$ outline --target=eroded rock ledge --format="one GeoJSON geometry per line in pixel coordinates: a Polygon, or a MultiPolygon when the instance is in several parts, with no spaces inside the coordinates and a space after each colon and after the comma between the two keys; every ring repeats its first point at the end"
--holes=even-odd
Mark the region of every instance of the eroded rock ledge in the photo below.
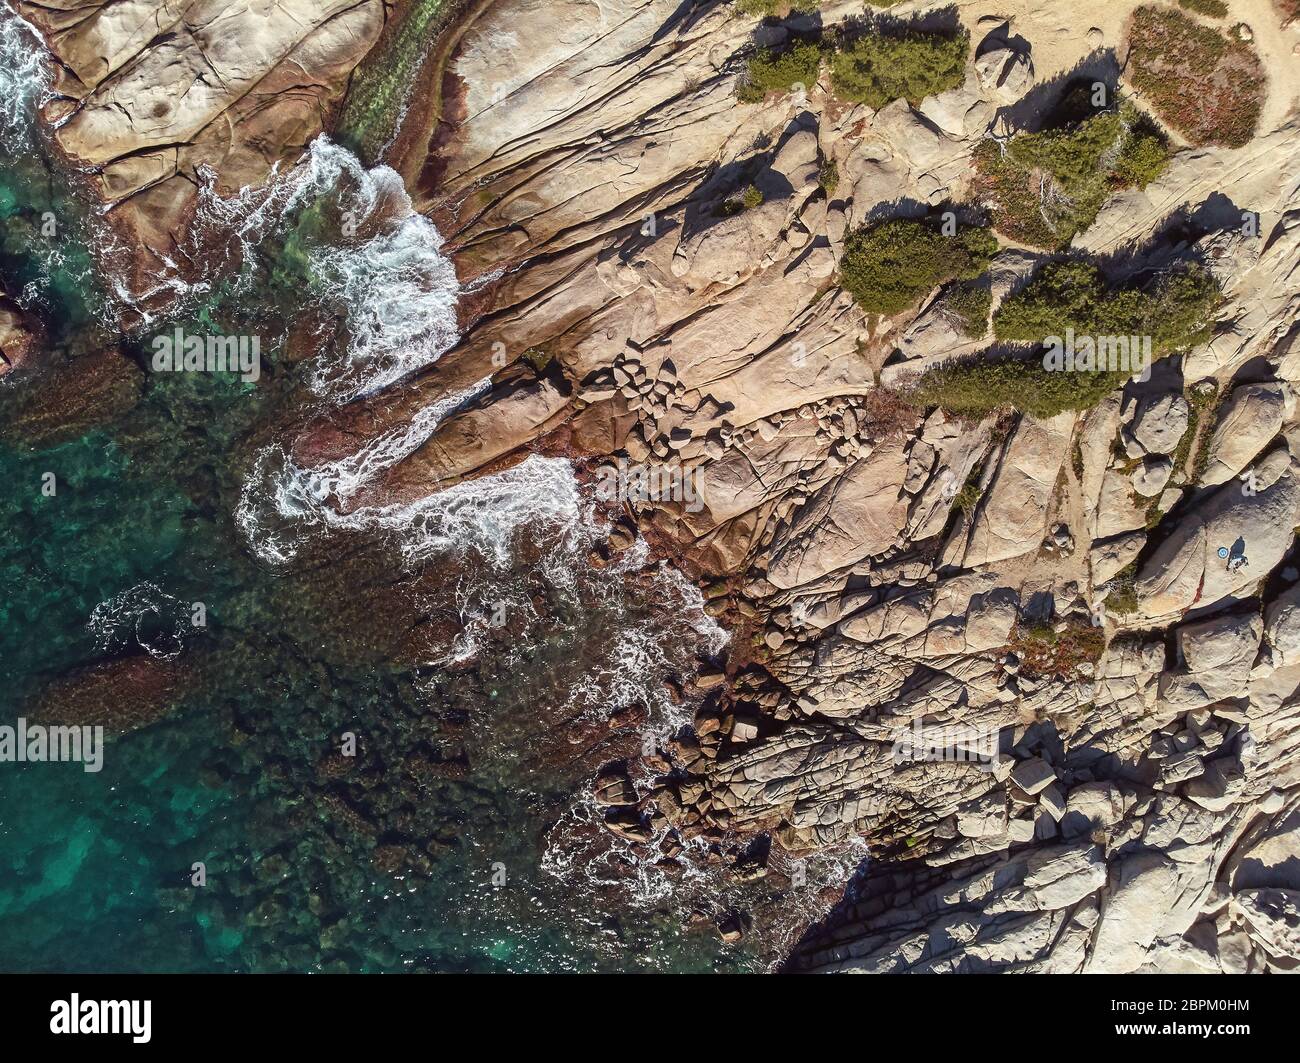
{"type": "Polygon", "coordinates": [[[267,0],[237,4],[224,0],[140,0],[36,3],[14,0],[17,11],[42,33],[59,64],[46,112],[55,143],[72,165],[90,175],[123,242],[139,255],[119,263],[130,293],[146,297],[158,272],[183,266],[184,237],[199,187],[211,178],[219,195],[262,183],[276,166],[292,165],[334,116],[353,69],[371,48],[384,24],[386,5],[380,0],[267,0]]]}

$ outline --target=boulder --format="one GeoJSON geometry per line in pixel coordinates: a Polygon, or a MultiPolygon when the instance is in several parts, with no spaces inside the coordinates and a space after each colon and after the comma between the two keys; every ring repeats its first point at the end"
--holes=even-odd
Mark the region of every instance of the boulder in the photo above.
{"type": "Polygon", "coordinates": [[[1011,774],[1012,782],[1027,794],[1036,796],[1055,782],[1056,774],[1052,767],[1040,757],[1033,757],[1017,764],[1011,774]]]}
{"type": "Polygon", "coordinates": [[[1108,581],[1133,561],[1138,556],[1145,545],[1147,537],[1143,531],[1132,531],[1107,540],[1095,542],[1090,550],[1090,562],[1094,587],[1098,586],[1108,581]]]}
{"type": "Polygon", "coordinates": [[[812,495],[775,537],[767,578],[777,587],[786,589],[804,585],[840,568],[879,553],[893,545],[906,520],[907,504],[900,487],[906,475],[907,461],[901,441],[894,440],[878,448],[870,457],[853,463],[845,472],[812,495]]]}
{"type": "Polygon", "coordinates": [[[1164,393],[1140,401],[1131,423],[1125,431],[1125,439],[1131,456],[1172,454],[1189,425],[1190,407],[1185,397],[1177,393],[1164,393]]]}
{"type": "Polygon", "coordinates": [[[1224,483],[1240,474],[1280,432],[1284,422],[1294,409],[1294,398],[1289,388],[1282,383],[1244,385],[1236,388],[1224,402],[1207,448],[1207,465],[1200,481],[1203,485],[1215,485],[1224,483]]]}
{"type": "Polygon", "coordinates": [[[1177,615],[1196,606],[1207,606],[1249,587],[1275,567],[1292,545],[1300,499],[1300,488],[1289,450],[1284,447],[1273,450],[1255,466],[1254,491],[1249,493],[1238,481],[1225,484],[1184,517],[1142,566],[1136,585],[1141,613],[1149,618],[1177,615]],[[1244,564],[1233,559],[1245,557],[1244,564]]]}
{"type": "Polygon", "coordinates": [[[1184,667],[1160,676],[1159,694],[1165,706],[1182,711],[1189,710],[1247,694],[1251,669],[1257,656],[1263,632],[1263,618],[1257,613],[1218,616],[1182,626],[1177,631],[1176,641],[1184,667]]]}
{"type": "Polygon", "coordinates": [[[1044,422],[1025,416],[1007,441],[987,491],[977,508],[961,559],[962,568],[973,568],[1016,557],[1037,549],[1047,531],[1053,490],[1069,447],[1074,421],[1073,413],[1065,413],[1044,422]]]}

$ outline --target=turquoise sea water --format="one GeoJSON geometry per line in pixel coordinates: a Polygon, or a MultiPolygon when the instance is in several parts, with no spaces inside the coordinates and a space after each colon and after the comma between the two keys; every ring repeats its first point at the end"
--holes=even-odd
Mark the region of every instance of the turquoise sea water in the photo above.
{"type": "Polygon", "coordinates": [[[497,569],[475,549],[436,555],[412,570],[388,534],[326,535],[285,569],[256,557],[234,516],[255,454],[278,439],[306,404],[305,365],[289,365],[285,342],[310,273],[308,249],[331,239],[328,209],[308,205],[285,232],[261,245],[252,287],[217,283],[144,331],[122,336],[108,284],[93,270],[95,225],[78,198],[32,139],[0,164],[1,278],[47,326],[51,349],[41,373],[0,382],[0,723],[62,700],[127,661],[158,669],[175,687],[159,708],[108,681],[89,689],[132,729],[110,740],[99,774],[72,764],[0,764],[0,969],[93,971],[720,970],[751,967],[752,956],[684,923],[692,905],[716,892],[703,871],[686,884],[642,866],[588,818],[583,797],[596,766],[640,741],[639,732],[613,736],[598,720],[690,668],[700,642],[691,627],[664,625],[664,614],[682,614],[679,585],[653,568],[614,577],[585,569],[585,549],[562,545],[550,529],[525,524],[512,533],[509,562],[497,569]],[[29,438],[24,391],[109,344],[119,344],[140,373],[140,400],[67,438],[29,438]],[[262,336],[265,374],[255,385],[224,374],[160,374],[150,371],[147,338],[176,326],[262,336]],[[481,634],[482,647],[462,666],[426,664],[408,649],[414,625],[459,619],[470,603],[500,598],[527,605],[519,622],[481,634]],[[60,222],[52,246],[36,235],[47,211],[60,222]],[[358,736],[357,756],[338,756],[345,732],[358,736]],[[194,602],[203,602],[206,625],[189,624],[194,602]],[[206,865],[206,884],[191,884],[194,863],[206,865]],[[40,490],[49,472],[58,486],[52,498],[40,490]]]}

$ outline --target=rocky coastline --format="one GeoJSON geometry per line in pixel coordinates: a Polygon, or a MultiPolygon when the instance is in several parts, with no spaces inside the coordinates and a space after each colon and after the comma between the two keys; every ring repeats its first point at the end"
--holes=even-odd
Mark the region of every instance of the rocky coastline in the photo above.
{"type": "MultiPolygon", "coordinates": [[[[312,416],[288,447],[304,469],[321,468],[404,426],[436,400],[487,384],[347,505],[404,505],[542,454],[572,458],[588,491],[610,466],[669,470],[688,497],[619,500],[593,562],[605,565],[642,539],[700,584],[705,612],[732,634],[728,647],[681,681],[695,719],[659,748],[617,750],[590,782],[605,828],[648,862],[674,861],[696,841],[732,879],[764,886],[753,911],[701,912],[727,941],[740,941],[804,887],[803,862],[858,843],[871,855],[860,885],[814,925],[790,932],[785,967],[796,971],[1290,971],[1300,964],[1300,549],[1299,284],[1300,32],[1267,2],[1229,0],[1232,17],[1211,27],[1263,51],[1268,78],[1252,136],[1241,145],[1192,144],[1141,90],[1132,39],[1136,2],[1102,2],[1081,17],[1069,3],[895,4],[888,17],[970,36],[961,82],[936,94],[872,107],[838,98],[825,64],[812,82],[745,102],[736,96],[758,49],[785,49],[864,16],[860,2],[755,16],[741,2],[485,0],[458,8],[418,67],[422,102],[406,110],[384,161],[401,175],[416,211],[436,223],[462,288],[459,341],[435,362],[389,388],[312,416]],[[1057,249],[1003,237],[985,272],[990,304],[977,336],[963,333],[936,286],[899,314],[866,311],[843,283],[853,234],[889,218],[921,219],[977,200],[975,152],[1038,129],[1076,81],[1122,90],[1161,126],[1171,157],[1147,186],[1110,188],[1091,221],[1057,249]],[[972,416],[906,398],[934,367],[997,350],[990,322],[1054,259],[1095,261],[1116,284],[1199,262],[1223,292],[1206,337],[1085,407],[1039,416],[1009,406],[972,416]]],[[[200,189],[232,195],[294,166],[315,136],[334,131],[355,72],[402,4],[280,2],[275,19],[221,0],[68,6],[17,3],[61,64],[43,118],[68,165],[90,175],[121,240],[140,251],[125,280],[139,307],[153,306],[184,262],[200,189]]],[[[23,319],[0,302],[0,374],[32,356],[23,319]]]]}

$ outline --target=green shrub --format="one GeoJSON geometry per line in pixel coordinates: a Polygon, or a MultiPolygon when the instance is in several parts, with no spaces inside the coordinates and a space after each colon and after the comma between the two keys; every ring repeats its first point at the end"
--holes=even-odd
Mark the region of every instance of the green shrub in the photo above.
{"type": "Polygon", "coordinates": [[[1119,615],[1128,615],[1137,611],[1139,605],[1136,590],[1136,579],[1138,571],[1138,562],[1136,558],[1108,581],[1110,588],[1104,603],[1106,611],[1119,615]]]}
{"type": "Polygon", "coordinates": [[[945,294],[943,307],[958,320],[959,326],[965,336],[975,339],[982,338],[987,331],[989,314],[992,298],[990,288],[981,284],[962,284],[955,287],[945,294]]]}
{"type": "Polygon", "coordinates": [[[908,400],[921,407],[938,406],[950,414],[965,417],[980,418],[998,409],[1012,408],[1043,419],[1066,411],[1091,408],[1121,383],[1127,374],[1115,373],[1052,372],[1043,368],[1040,356],[1035,355],[1029,358],[1007,358],[951,363],[929,369],[913,389],[905,394],[908,400]]]}
{"type": "Polygon", "coordinates": [[[1050,417],[1064,411],[1089,409],[1132,375],[1122,369],[1099,369],[1092,371],[1055,371],[1045,368],[1038,348],[1048,336],[1065,336],[1067,328],[1088,336],[1151,336],[1153,358],[1193,346],[1205,339],[1222,294],[1206,270],[1193,264],[1169,272],[1148,288],[1109,289],[1097,267],[1085,262],[1064,262],[1045,265],[1026,288],[1004,302],[993,318],[993,333],[1001,342],[1034,344],[1034,353],[952,362],[929,369],[906,398],[921,407],[938,406],[958,416],[981,417],[997,409],[1013,408],[1038,417],[1050,417]]]}
{"type": "Polygon", "coordinates": [[[746,187],[739,194],[733,193],[724,200],[715,209],[715,213],[722,217],[729,217],[739,214],[748,209],[756,208],[764,202],[764,198],[760,190],[755,186],[751,184],[746,187]]]}
{"type": "Polygon", "coordinates": [[[1189,404],[1189,424],[1171,457],[1176,475],[1186,470],[1186,480],[1190,483],[1198,483],[1208,464],[1209,456],[1209,443],[1218,421],[1219,409],[1225,393],[1213,387],[1194,386],[1185,390],[1185,397],[1189,404]]]}
{"type": "Polygon", "coordinates": [[[1089,665],[1095,666],[1105,649],[1105,632],[1082,619],[1070,618],[1059,632],[1050,624],[1042,623],[1018,626],[1009,644],[1011,649],[1021,658],[1021,674],[1034,677],[1074,678],[1082,666],[1089,665]]]}
{"type": "Polygon", "coordinates": [[[1156,357],[1176,350],[1185,350],[1207,341],[1212,331],[1214,314],[1222,300],[1222,294],[1216,281],[1203,267],[1195,266],[1166,273],[1156,285],[1149,308],[1145,308],[1139,332],[1149,331],[1153,338],[1153,349],[1156,357]]]}
{"type": "Polygon", "coordinates": [[[1017,134],[1003,151],[995,142],[986,141],[975,152],[977,195],[991,206],[994,227],[1014,240],[1036,246],[1051,248],[1063,245],[1092,224],[1108,196],[1118,187],[1144,187],[1162,171],[1168,160],[1168,148],[1156,130],[1127,103],[1118,110],[1094,115],[1065,128],[1017,134]]]}
{"type": "Polygon", "coordinates": [[[1177,0],[1179,6],[1197,13],[1213,18],[1225,18],[1229,12],[1228,6],[1220,0],[1177,0]]]}
{"type": "Polygon", "coordinates": [[[953,499],[953,506],[961,510],[967,519],[970,519],[983,493],[979,484],[979,476],[977,471],[972,471],[966,482],[953,499]]]}
{"type": "Polygon", "coordinates": [[[885,222],[872,228],[856,230],[847,236],[840,266],[841,282],[864,310],[875,313],[895,314],[909,309],[936,286],[955,279],[972,279],[980,274],[998,248],[997,240],[988,229],[965,227],[949,238],[933,222],[898,219],[885,222]]]}
{"type": "Polygon", "coordinates": [[[1048,263],[1036,273],[1030,283],[1018,293],[1004,301],[993,319],[994,335],[1001,341],[1042,343],[1046,336],[1063,334],[1068,326],[1080,333],[1091,333],[1101,314],[1108,288],[1099,269],[1088,262],[1048,263]]]}
{"type": "Polygon", "coordinates": [[[796,85],[801,85],[810,90],[818,79],[821,57],[820,49],[813,43],[799,43],[784,51],[762,50],[749,60],[746,70],[738,86],[737,96],[743,102],[756,103],[762,101],[770,92],[791,93],[796,85]]]}
{"type": "Polygon", "coordinates": [[[961,85],[965,78],[965,68],[969,50],[969,36],[964,32],[953,36],[913,33],[895,37],[872,33],[843,43],[831,58],[832,92],[840,100],[864,103],[875,110],[896,99],[903,98],[914,104],[927,97],[961,85]]]}
{"type": "Polygon", "coordinates": [[[1144,128],[1133,132],[1124,145],[1115,163],[1114,174],[1118,182],[1124,186],[1143,188],[1157,177],[1166,167],[1169,157],[1168,145],[1159,135],[1144,124],[1144,128]]]}
{"type": "Polygon", "coordinates": [[[1099,269],[1088,262],[1055,262],[1045,265],[1024,289],[1004,302],[993,318],[994,335],[1001,341],[1041,344],[1047,336],[1063,336],[1070,327],[1078,335],[1151,336],[1153,358],[1195,346],[1206,339],[1222,295],[1215,280],[1202,266],[1188,265],[1168,272],[1147,290],[1132,288],[1110,289],[1099,269]]]}
{"type": "Polygon", "coordinates": [[[810,13],[817,10],[824,0],[736,0],[736,12],[747,17],[770,18],[781,18],[798,13],[810,13]]]}
{"type": "Polygon", "coordinates": [[[833,161],[827,160],[821,165],[819,173],[819,185],[827,194],[828,198],[833,197],[838,186],[838,167],[833,161]]]}

